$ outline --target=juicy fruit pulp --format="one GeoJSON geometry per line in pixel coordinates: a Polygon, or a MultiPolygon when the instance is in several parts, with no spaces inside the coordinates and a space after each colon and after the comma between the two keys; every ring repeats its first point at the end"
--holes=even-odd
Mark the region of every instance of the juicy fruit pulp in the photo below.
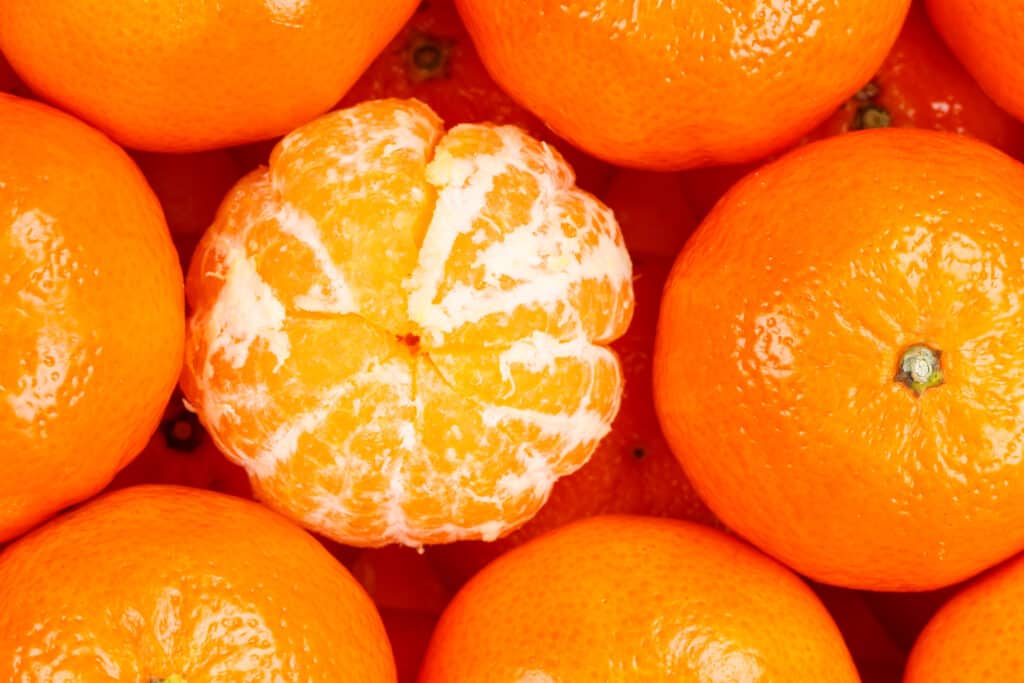
{"type": "Polygon", "coordinates": [[[287,136],[274,151],[269,168],[255,171],[236,185],[195,254],[187,288],[192,307],[183,389],[220,447],[249,471],[257,497],[330,538],[357,545],[415,544],[497,536],[526,521],[544,501],[556,479],[585,463],[618,411],[622,381],[618,358],[603,345],[623,334],[633,308],[630,262],[611,211],[573,185],[572,171],[551,148],[513,127],[461,125],[446,133],[431,110],[417,101],[383,100],[329,114],[287,136]]]}

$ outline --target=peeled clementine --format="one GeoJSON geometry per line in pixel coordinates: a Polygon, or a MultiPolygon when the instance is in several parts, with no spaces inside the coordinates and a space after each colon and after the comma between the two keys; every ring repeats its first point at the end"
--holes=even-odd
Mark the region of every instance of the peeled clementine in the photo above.
{"type": "Polygon", "coordinates": [[[878,129],[839,136],[803,147],[747,176],[719,202],[678,257],[663,298],[654,358],[655,402],[667,439],[702,497],[725,524],[799,571],[822,582],[876,590],[927,590],[959,581],[1024,549],[1024,328],[1020,324],[1024,282],[1024,165],[980,142],[956,135],[907,129],[878,129]]]}
{"type": "Polygon", "coordinates": [[[222,451],[249,471],[257,497],[325,536],[353,545],[420,544],[471,538],[495,538],[526,522],[543,503],[556,479],[581,467],[608,431],[621,401],[622,373],[617,356],[604,345],[623,334],[632,314],[631,264],[613,215],[598,200],[574,187],[572,171],[555,151],[517,128],[465,123],[446,132],[432,110],[416,100],[380,100],[331,113],[287,135],[271,154],[270,166],[250,173],[230,192],[193,258],[187,285],[191,307],[182,389],[222,451]]]}

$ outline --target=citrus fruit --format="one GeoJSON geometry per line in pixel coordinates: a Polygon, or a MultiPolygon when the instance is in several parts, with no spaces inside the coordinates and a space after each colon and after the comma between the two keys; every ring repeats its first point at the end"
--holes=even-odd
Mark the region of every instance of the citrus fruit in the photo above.
{"type": "Polygon", "coordinates": [[[553,144],[573,167],[578,187],[600,193],[612,173],[612,167],[580,151],[559,138],[535,116],[517,103],[494,82],[484,67],[451,0],[424,0],[409,21],[341,100],[339,107],[344,108],[368,100],[390,98],[416,98],[429,105],[448,127],[461,123],[488,123],[517,125],[535,137],[553,144]]]}
{"type": "Polygon", "coordinates": [[[1024,596],[1024,557],[1018,557],[972,582],[948,601],[935,615],[925,628],[911,652],[904,678],[905,683],[965,683],[1018,680],[1024,668],[1024,653],[1020,646],[1024,632],[1024,616],[1019,607],[1024,596]]]}
{"type": "Polygon", "coordinates": [[[144,446],[155,429],[180,372],[184,331],[182,274],[160,207],[137,167],[122,150],[88,126],[42,104],[8,95],[0,97],[0,286],[0,540],[10,539],[66,506],[98,493],[144,446]]]}
{"type": "Polygon", "coordinates": [[[114,477],[107,490],[113,490],[141,484],[173,484],[217,491],[247,498],[251,498],[251,490],[245,470],[230,461],[218,451],[212,440],[200,424],[196,415],[187,409],[180,394],[176,391],[167,405],[159,426],[142,452],[114,477]]]}
{"type": "Polygon", "coordinates": [[[1024,119],[1024,98],[1018,85],[1024,73],[1024,24],[1021,20],[1024,4],[1023,0],[1002,0],[998,2],[976,2],[969,0],[925,0],[927,10],[938,32],[970,73],[993,100],[1018,118],[1024,119]]]}
{"type": "MultiPolygon", "coordinates": [[[[973,136],[994,146],[1017,158],[1024,156],[1024,124],[1015,119],[992,101],[949,51],[933,28],[920,2],[914,2],[894,45],[872,79],[844,103],[825,121],[801,139],[803,143],[859,129],[877,127],[908,127],[941,130],[973,136]]],[[[687,200],[699,216],[704,216],[729,187],[760,164],[752,163],[691,170],[683,174],[683,187],[687,200]]]]}
{"type": "Polygon", "coordinates": [[[646,3],[624,0],[558,2],[548,0],[457,0],[456,4],[483,61],[497,83],[569,141],[595,156],[621,165],[663,170],[755,160],[796,141],[869,80],[894,42],[910,0],[848,0],[826,3],[807,0],[767,3],[750,1],[727,3],[716,0],[646,3]]]}
{"type": "Polygon", "coordinates": [[[243,169],[226,149],[186,154],[169,154],[134,152],[133,156],[160,202],[181,261],[186,270],[194,249],[203,233],[211,224],[222,199],[243,174],[243,169]]]}
{"type": "MultiPolygon", "coordinates": [[[[525,525],[507,536],[491,542],[469,541],[431,547],[426,555],[451,587],[458,587],[489,562],[503,553],[545,532],[581,518],[610,513],[635,514],[681,518],[714,524],[714,517],[699,498],[674,457],[660,430],[654,408],[651,385],[651,359],[661,293],[671,262],[657,256],[634,257],[634,290],[636,306],[630,329],[610,346],[621,359],[625,381],[622,404],[609,432],[585,466],[573,474],[558,481],[543,508],[525,525]]],[[[675,221],[667,216],[659,224],[669,226],[675,221]]]]}
{"type": "Polygon", "coordinates": [[[417,0],[379,0],[370,6],[356,0],[305,0],[301,2],[274,0],[120,0],[111,4],[94,0],[1,0],[0,5],[0,47],[18,73],[37,94],[103,130],[120,143],[133,148],[167,152],[199,151],[280,135],[330,109],[414,11],[417,0]]]}
{"type": "Polygon", "coordinates": [[[710,509],[728,526],[795,569],[821,582],[874,590],[925,590],[960,581],[1024,548],[1024,413],[1024,329],[1019,324],[1024,284],[1024,166],[991,147],[964,136],[911,129],[878,129],[834,137],[799,149],[745,177],[716,206],[678,257],[664,294],[654,354],[655,405],[667,440],[710,509]]]}
{"type": "Polygon", "coordinates": [[[560,528],[503,555],[467,583],[445,610],[432,638],[420,676],[420,683],[476,681],[761,681],[859,682],[858,676],[838,629],[814,593],[786,568],[735,539],[711,528],[676,520],[622,516],[588,518],[560,528]]]}
{"type": "Polygon", "coordinates": [[[395,670],[384,628],[370,599],[350,574],[309,535],[272,511],[253,502],[196,489],[168,486],[138,486],[106,495],[42,527],[6,549],[0,557],[0,602],[5,606],[0,621],[0,679],[12,681],[105,681],[116,680],[178,682],[330,681],[342,673],[351,680],[369,683],[395,681],[395,670]]]}
{"type": "Polygon", "coordinates": [[[330,113],[286,136],[271,155],[270,166],[250,173],[231,191],[193,258],[186,289],[192,306],[182,384],[186,397],[223,451],[248,470],[258,498],[329,538],[354,545],[421,544],[472,538],[494,539],[527,521],[543,503],[556,479],[581,467],[607,432],[619,406],[623,378],[617,357],[604,344],[623,334],[632,314],[631,264],[612,213],[590,195],[573,187],[572,171],[552,148],[514,127],[464,123],[446,132],[430,108],[414,100],[381,100],[330,113]]]}

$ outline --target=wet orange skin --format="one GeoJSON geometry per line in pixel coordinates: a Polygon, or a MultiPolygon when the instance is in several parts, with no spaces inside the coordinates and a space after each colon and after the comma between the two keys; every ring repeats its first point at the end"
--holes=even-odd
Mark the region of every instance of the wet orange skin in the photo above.
{"type": "Polygon", "coordinates": [[[613,171],[610,165],[582,152],[554,134],[542,121],[518,104],[496,84],[484,67],[455,8],[453,0],[422,0],[410,20],[337,105],[340,109],[370,99],[415,97],[429,105],[449,127],[462,123],[484,122],[517,125],[533,135],[554,145],[565,157],[575,171],[578,185],[588,191],[599,192],[604,189],[613,171]]]}
{"type": "Polygon", "coordinates": [[[1024,219],[1024,165],[966,136],[908,129],[881,129],[833,137],[798,149],[744,179],[721,200],[678,257],[663,298],[654,356],[655,402],[667,440],[702,497],[725,524],[799,571],[821,582],[874,590],[928,590],[961,581],[1024,548],[1024,422],[1018,409],[1024,399],[1024,333],[1018,323],[1024,304],[1024,243],[1017,228],[1024,219]],[[944,382],[917,394],[899,375],[902,356],[915,343],[939,350],[944,382]]]}
{"type": "Polygon", "coordinates": [[[591,517],[554,530],[501,556],[467,583],[445,610],[432,638],[419,679],[420,683],[547,681],[777,680],[852,683],[860,680],[838,629],[813,591],[787,569],[739,541],[709,527],[676,520],[622,516],[591,517]]]}
{"type": "Polygon", "coordinates": [[[679,518],[713,524],[717,521],[696,494],[662,436],[653,405],[651,383],[651,363],[660,296],[671,263],[659,255],[634,255],[636,308],[631,326],[624,336],[611,345],[621,359],[625,380],[623,402],[609,435],[604,438],[589,462],[582,469],[558,482],[544,507],[523,527],[507,536],[492,542],[466,542],[430,547],[426,554],[450,586],[459,587],[485,565],[502,554],[546,532],[579,519],[601,514],[638,514],[679,518]]]}
{"type": "MultiPolygon", "coordinates": [[[[1024,158],[1024,124],[999,107],[981,88],[944,44],[930,22],[922,2],[914,2],[896,42],[869,85],[845,102],[825,121],[802,139],[800,144],[866,127],[882,125],[940,130],[969,135],[984,141],[1017,158],[1024,158]]],[[[687,198],[700,216],[705,215],[728,188],[760,164],[751,164],[699,169],[684,173],[687,198]]]]}
{"type": "Polygon", "coordinates": [[[172,680],[247,683],[266,680],[328,681],[341,671],[365,683],[392,683],[397,679],[385,630],[371,600],[350,574],[309,535],[258,503],[197,489],[169,486],[139,486],[107,494],[51,522],[8,547],[0,556],[0,602],[5,606],[0,625],[0,676],[3,680],[148,681],[172,680]]]}
{"type": "Polygon", "coordinates": [[[96,494],[145,446],[158,423],[180,373],[184,330],[182,273],[158,202],[133,161],[106,137],[77,120],[37,102],[0,94],[0,261],[0,336],[3,340],[0,369],[0,537],[4,541],[32,527],[63,508],[96,494]]]}

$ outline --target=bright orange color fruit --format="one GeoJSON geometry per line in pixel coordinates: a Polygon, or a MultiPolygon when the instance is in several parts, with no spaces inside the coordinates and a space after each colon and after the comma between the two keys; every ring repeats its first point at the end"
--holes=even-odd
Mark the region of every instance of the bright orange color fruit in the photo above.
{"type": "Polygon", "coordinates": [[[739,541],[711,528],[676,520],[623,516],[592,517],[560,528],[504,555],[479,573],[455,597],[442,616],[430,644],[419,683],[543,681],[819,681],[823,683],[860,682],[837,627],[811,589],[786,568],[739,541]]]}
{"type": "Polygon", "coordinates": [[[990,681],[1017,681],[1024,670],[1024,650],[1020,647],[1024,634],[1024,614],[1020,609],[1024,596],[1024,555],[975,580],[943,606],[928,624],[912,650],[905,673],[904,683],[980,683],[990,681]]]}
{"type": "Polygon", "coordinates": [[[167,154],[136,152],[132,155],[161,203],[171,235],[186,271],[192,254],[202,235],[211,224],[222,199],[243,174],[243,169],[227,149],[187,154],[167,154]]]}
{"type": "Polygon", "coordinates": [[[0,47],[18,73],[37,94],[89,122],[130,148],[167,152],[187,152],[226,146],[280,135],[328,110],[345,92],[415,10],[417,0],[378,0],[370,5],[358,0],[124,0],[102,3],[90,0],[0,0],[0,47]]]}
{"type": "Polygon", "coordinates": [[[227,459],[216,447],[199,422],[197,416],[187,409],[180,394],[175,392],[165,410],[159,426],[142,452],[115,476],[107,490],[113,490],[141,484],[170,484],[212,490],[251,499],[251,488],[245,470],[227,459]]]}
{"type": "Polygon", "coordinates": [[[269,166],[249,174],[231,191],[194,257],[186,286],[192,307],[182,389],[223,451],[249,471],[257,497],[325,536],[353,545],[420,544],[471,538],[493,539],[526,522],[542,505],[556,479],[581,467],[607,432],[620,404],[622,374],[617,356],[604,345],[624,333],[632,313],[631,264],[612,213],[589,194],[574,188],[572,171],[554,150],[516,128],[464,123],[445,132],[434,112],[416,100],[381,100],[330,113],[286,136],[273,152],[269,166]]]}
{"type": "Polygon", "coordinates": [[[823,3],[812,0],[724,3],[719,0],[643,3],[627,0],[561,2],[554,0],[455,0],[487,70],[502,87],[566,139],[594,155],[621,165],[663,170],[755,160],[792,143],[815,126],[870,79],[894,41],[910,0],[851,0],[823,3]]]}
{"type": "Polygon", "coordinates": [[[667,440],[703,499],[726,525],[804,574],[822,582],[876,590],[924,590],[960,581],[1024,548],[1024,328],[1019,323],[1024,305],[1024,166],[992,148],[964,136],[908,129],[882,129],[839,136],[798,149],[740,181],[716,206],[678,257],[664,294],[654,357],[655,402],[667,440]]]}
{"type": "Polygon", "coordinates": [[[339,107],[344,108],[367,100],[390,98],[416,98],[429,105],[448,127],[463,123],[515,124],[537,138],[554,145],[574,169],[578,187],[599,193],[612,173],[612,167],[576,149],[557,136],[538,118],[518,104],[495,83],[484,67],[451,0],[423,0],[408,23],[382,52],[340,102],[339,107]]]}
{"type": "Polygon", "coordinates": [[[971,0],[925,0],[928,13],[938,32],[970,73],[994,101],[1020,119],[1024,119],[1024,96],[1019,85],[1024,77],[1024,0],[1001,0],[997,2],[978,2],[971,0]]]}
{"type": "MultiPolygon", "coordinates": [[[[1024,125],[993,102],[950,52],[932,27],[920,1],[913,3],[894,45],[873,78],[843,104],[824,122],[801,139],[802,143],[865,128],[882,127],[909,127],[947,131],[972,136],[988,143],[1017,158],[1024,158],[1024,125]]],[[[683,188],[689,202],[700,216],[706,215],[716,201],[739,179],[756,168],[757,163],[692,170],[684,173],[683,188]]]]}
{"type": "MultiPolygon", "coordinates": [[[[491,542],[469,541],[428,548],[427,554],[449,585],[460,586],[486,564],[501,554],[550,530],[581,518],[610,513],[675,517],[711,524],[717,522],[690,484],[662,435],[654,408],[651,383],[651,362],[661,291],[672,262],[657,256],[634,256],[634,288],[636,307],[631,326],[622,337],[610,345],[622,362],[625,383],[622,404],[609,432],[585,466],[556,483],[546,504],[527,524],[509,535],[491,542]]],[[[660,225],[672,224],[671,220],[661,219],[660,225]]],[[[622,228],[628,240],[627,227],[622,228]]]]}
{"type": "Polygon", "coordinates": [[[267,508],[249,501],[197,489],[168,486],[140,486],[108,494],[52,522],[8,547],[0,557],[0,679],[7,681],[134,681],[246,683],[257,681],[332,681],[343,671],[347,679],[368,683],[395,682],[395,669],[385,631],[371,600],[348,572],[308,534],[267,508]]]}
{"type": "Polygon", "coordinates": [[[158,203],[132,159],[104,136],[79,121],[39,103],[0,94],[0,288],[0,540],[11,538],[65,507],[99,492],[125,464],[141,451],[157,425],[180,372],[184,331],[184,308],[181,270],[158,203]]]}

